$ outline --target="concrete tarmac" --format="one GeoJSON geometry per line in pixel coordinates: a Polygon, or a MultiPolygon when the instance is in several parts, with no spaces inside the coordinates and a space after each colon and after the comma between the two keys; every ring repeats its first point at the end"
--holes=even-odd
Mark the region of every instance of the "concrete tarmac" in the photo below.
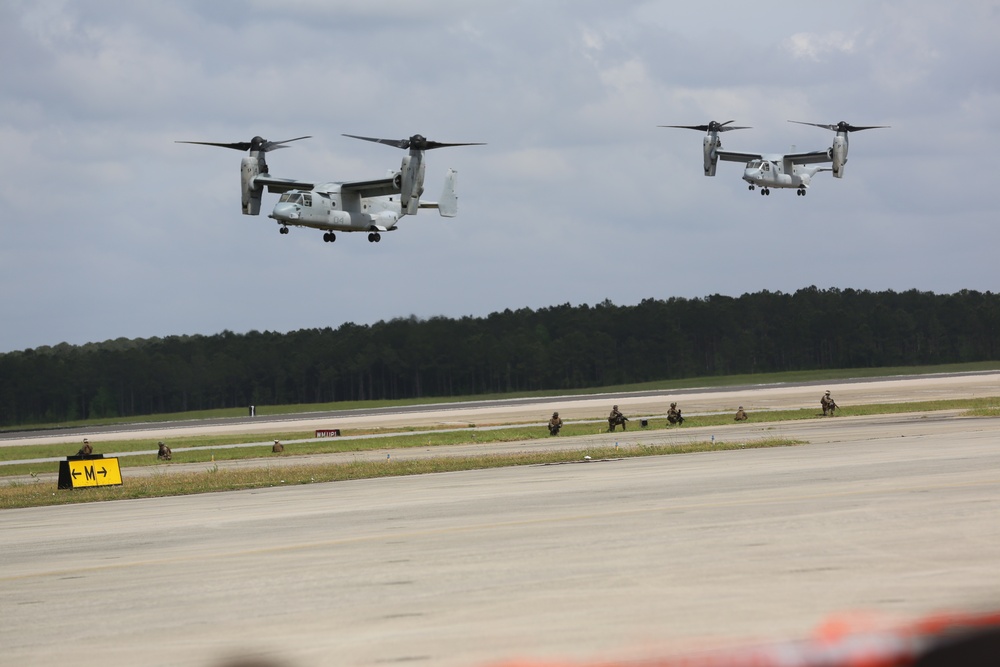
{"type": "MultiPolygon", "coordinates": [[[[1000,419],[962,417],[945,412],[729,426],[718,437],[777,435],[810,441],[802,446],[427,475],[193,496],[0,511],[0,665],[217,665],[234,655],[270,658],[288,667],[330,665],[481,665],[514,658],[602,661],[669,655],[686,648],[804,636],[832,614],[858,610],[904,619],[939,611],[1000,608],[1000,419]]],[[[686,428],[668,433],[628,431],[630,438],[703,437],[686,428]]]]}

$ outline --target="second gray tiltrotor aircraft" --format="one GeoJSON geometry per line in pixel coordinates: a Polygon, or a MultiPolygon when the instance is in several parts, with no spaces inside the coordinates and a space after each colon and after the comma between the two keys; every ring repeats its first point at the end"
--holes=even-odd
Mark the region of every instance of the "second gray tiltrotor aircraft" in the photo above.
{"type": "Polygon", "coordinates": [[[715,176],[718,160],[745,163],[743,178],[749,185],[748,189],[752,191],[759,187],[762,195],[769,195],[771,188],[792,188],[797,190],[797,195],[804,196],[815,174],[822,171],[832,171],[834,177],[842,179],[848,153],[848,133],[889,126],[855,126],[842,121],[836,124],[820,124],[795,121],[790,122],[819,127],[836,132],[832,145],[826,150],[784,154],[736,152],[723,150],[719,134],[727,131],[751,128],[731,125],[734,120],[721,123],[715,120],[705,125],[681,126],[677,125],[659,126],[665,127],[697,130],[707,132],[703,141],[704,176],[715,176]],[[808,165],[832,163],[831,167],[814,167],[808,165]]]}

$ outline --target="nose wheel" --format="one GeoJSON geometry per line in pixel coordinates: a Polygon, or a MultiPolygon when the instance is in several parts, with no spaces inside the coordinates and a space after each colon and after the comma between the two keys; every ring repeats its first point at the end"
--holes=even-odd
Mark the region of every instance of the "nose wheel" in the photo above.
{"type": "Polygon", "coordinates": [[[368,234],[368,241],[371,243],[376,243],[380,241],[382,236],[377,232],[373,232],[368,234]]]}

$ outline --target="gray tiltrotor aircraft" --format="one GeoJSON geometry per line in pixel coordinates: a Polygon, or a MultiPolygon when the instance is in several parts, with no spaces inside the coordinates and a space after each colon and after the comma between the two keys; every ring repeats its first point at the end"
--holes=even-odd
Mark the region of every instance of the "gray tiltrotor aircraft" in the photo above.
{"type": "Polygon", "coordinates": [[[835,178],[842,178],[848,153],[848,133],[857,131],[888,127],[884,126],[854,126],[845,122],[834,124],[820,124],[795,121],[791,122],[819,127],[836,132],[832,146],[826,150],[787,154],[723,151],[719,134],[727,131],[750,128],[730,125],[735,121],[731,120],[723,123],[712,121],[706,125],[681,126],[677,125],[659,126],[664,127],[699,130],[707,133],[703,141],[704,171],[705,176],[715,176],[718,160],[746,163],[742,179],[748,183],[751,191],[760,186],[762,195],[770,195],[770,188],[793,188],[797,190],[797,195],[804,196],[813,176],[820,171],[832,171],[835,178]],[[815,167],[807,165],[832,163],[832,167],[815,167]]]}
{"type": "Polygon", "coordinates": [[[388,140],[344,135],[410,150],[398,171],[390,171],[385,178],[364,181],[319,183],[271,176],[264,156],[268,152],[286,147],[291,142],[309,138],[305,136],[282,141],[268,141],[258,136],[247,142],[220,143],[216,142],[182,141],[176,142],[228,148],[248,152],[241,164],[242,212],[246,215],[259,215],[263,191],[282,195],[269,216],[279,224],[281,234],[288,234],[288,226],[308,227],[324,231],[323,241],[333,242],[336,238],[335,232],[368,232],[369,243],[381,241],[381,233],[395,230],[398,222],[404,215],[415,215],[420,208],[436,208],[442,217],[456,217],[458,208],[456,188],[457,172],[451,169],[447,171],[440,202],[422,202],[425,167],[423,160],[424,151],[447,146],[482,145],[470,143],[444,143],[430,141],[418,134],[403,140],[388,140]]]}

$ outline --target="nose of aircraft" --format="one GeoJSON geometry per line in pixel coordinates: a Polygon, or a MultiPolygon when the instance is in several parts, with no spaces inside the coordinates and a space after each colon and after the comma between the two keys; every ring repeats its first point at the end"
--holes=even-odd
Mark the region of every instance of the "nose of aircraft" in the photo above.
{"type": "Polygon", "coordinates": [[[280,202],[274,206],[272,214],[268,217],[283,221],[291,221],[298,220],[300,216],[300,208],[298,205],[286,202],[280,202]]]}

